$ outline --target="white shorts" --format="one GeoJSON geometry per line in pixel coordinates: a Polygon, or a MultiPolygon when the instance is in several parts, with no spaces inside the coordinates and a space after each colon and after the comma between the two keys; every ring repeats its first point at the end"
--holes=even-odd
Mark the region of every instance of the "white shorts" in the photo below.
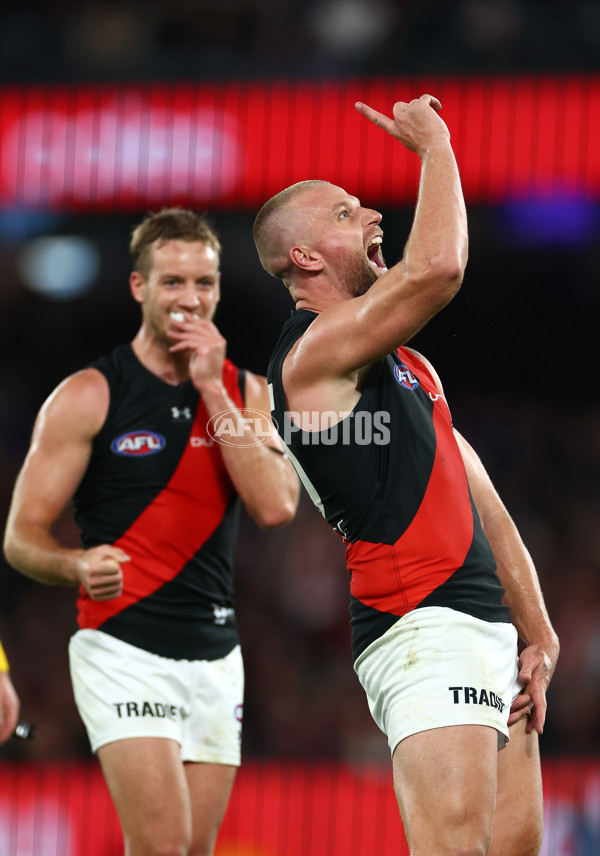
{"type": "Polygon", "coordinates": [[[211,661],[174,660],[156,655],[94,629],[82,629],[73,634],[69,646],[70,669],[76,704],[88,733],[92,751],[110,742],[136,737],[161,737],[175,740],[181,745],[182,761],[215,763],[239,766],[240,758],[244,681],[242,657],[239,644],[224,658],[211,661]]]}
{"type": "Polygon", "coordinates": [[[401,618],[382,636],[370,644],[355,662],[355,670],[366,693],[371,713],[379,728],[386,734],[392,754],[400,741],[412,734],[440,727],[471,724],[486,725],[498,730],[498,749],[503,748],[510,738],[507,724],[511,703],[521,690],[518,677],[517,631],[511,623],[487,622],[445,607],[416,608],[401,618]]]}

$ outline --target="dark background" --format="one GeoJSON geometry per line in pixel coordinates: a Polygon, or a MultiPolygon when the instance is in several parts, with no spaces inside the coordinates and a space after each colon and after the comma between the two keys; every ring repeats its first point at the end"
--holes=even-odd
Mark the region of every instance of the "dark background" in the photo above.
{"type": "MultiPolygon", "coordinates": [[[[600,221],[598,203],[587,200],[582,208],[529,209],[526,216],[509,206],[469,207],[471,246],[466,278],[459,296],[410,343],[431,359],[441,375],[456,426],[478,450],[535,559],[551,616],[562,641],[561,661],[550,690],[548,723],[542,743],[543,754],[597,754],[600,750],[600,418],[596,375],[600,221]]],[[[336,2],[184,2],[65,2],[25,3],[5,14],[0,31],[0,84],[291,78],[429,74],[444,75],[597,72],[600,62],[600,4],[591,0],[567,3],[490,0],[452,3],[343,0],[336,2]]],[[[342,546],[304,495],[296,520],[284,530],[265,535],[244,517],[237,555],[238,614],[247,671],[245,751],[246,757],[387,758],[387,744],[372,723],[350,659],[347,582],[342,546]]],[[[5,519],[14,480],[28,446],[33,420],[42,401],[63,377],[137,332],[139,313],[127,289],[129,232],[144,212],[95,215],[29,213],[0,211],[0,473],[0,513],[5,519]],[[101,266],[89,294],[67,301],[44,297],[27,288],[20,267],[26,242],[42,234],[84,235],[98,248],[101,266]]],[[[36,740],[22,745],[12,741],[2,749],[3,756],[40,759],[88,756],[87,740],[71,696],[66,647],[74,620],[74,591],[37,585],[3,565],[0,577],[0,634],[7,650],[24,717],[38,724],[36,740]]],[[[230,211],[213,215],[223,243],[223,297],[216,321],[228,341],[231,360],[264,374],[268,356],[291,306],[286,290],[260,269],[251,238],[252,211],[230,211]]],[[[387,264],[397,261],[410,228],[412,210],[383,210],[387,264]]],[[[58,528],[62,538],[75,545],[77,534],[68,513],[58,528]]]]}

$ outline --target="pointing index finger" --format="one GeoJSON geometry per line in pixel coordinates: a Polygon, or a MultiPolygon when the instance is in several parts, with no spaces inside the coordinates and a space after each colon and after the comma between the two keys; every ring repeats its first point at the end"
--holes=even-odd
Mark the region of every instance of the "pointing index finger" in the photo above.
{"type": "Polygon", "coordinates": [[[377,126],[389,130],[388,126],[392,123],[388,117],[365,104],[361,102],[356,102],[355,105],[356,110],[367,118],[377,126]]]}

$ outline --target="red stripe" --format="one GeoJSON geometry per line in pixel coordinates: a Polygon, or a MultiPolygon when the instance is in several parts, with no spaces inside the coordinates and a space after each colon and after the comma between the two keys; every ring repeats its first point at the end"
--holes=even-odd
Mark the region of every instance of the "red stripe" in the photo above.
{"type": "MultiPolygon", "coordinates": [[[[433,423],[437,441],[433,467],[421,505],[407,530],[393,545],[358,542],[348,546],[346,554],[348,569],[351,573],[351,594],[365,604],[391,614],[402,615],[413,609],[435,589],[448,579],[463,563],[471,546],[473,535],[473,517],[465,468],[452,430],[449,412],[444,400],[440,398],[433,404],[433,423]]],[[[419,378],[422,388],[433,395],[438,394],[429,373],[420,361],[402,349],[401,359],[419,378]]]]}
{"type": "MultiPolygon", "coordinates": [[[[151,594],[176,576],[219,526],[234,491],[217,444],[210,447],[193,447],[189,442],[173,475],[165,487],[114,545],[123,549],[132,560],[123,564],[125,589],[121,597],[103,602],[93,601],[82,589],[77,604],[79,611],[79,627],[97,628],[108,619],[151,594]]],[[[229,392],[236,405],[242,407],[243,403],[237,384],[237,369],[230,363],[223,375],[229,392]]],[[[208,417],[204,404],[200,399],[190,436],[209,438],[205,428],[208,417]]]]}

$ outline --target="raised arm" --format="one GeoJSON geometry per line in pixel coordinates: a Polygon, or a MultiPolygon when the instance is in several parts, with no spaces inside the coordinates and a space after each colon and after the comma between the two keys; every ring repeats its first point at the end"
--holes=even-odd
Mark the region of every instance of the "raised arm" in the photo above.
{"type": "Polygon", "coordinates": [[[53,527],[80,483],[89,462],[93,438],[103,424],[108,409],[109,397],[108,385],[103,375],[92,368],[67,378],[46,401],[37,418],[29,451],[15,485],[4,538],[4,551],[7,560],[14,568],[40,582],[57,585],[83,585],[94,600],[105,600],[119,595],[122,587],[121,563],[129,558],[111,545],[101,545],[86,551],[63,546],[53,534],[53,527]]]}
{"type": "MultiPolygon", "coordinates": [[[[434,315],[449,302],[460,288],[468,258],[468,239],[467,218],[459,173],[446,125],[438,114],[442,104],[431,96],[425,95],[408,103],[397,102],[391,119],[362,104],[356,104],[359,111],[398,140],[421,158],[420,184],[412,227],[401,260],[380,276],[363,296],[340,302],[323,310],[304,336],[302,346],[298,350],[299,366],[305,378],[344,377],[384,356],[406,342],[434,315]],[[322,358],[323,352],[329,354],[326,362],[322,358]]],[[[367,235],[377,235],[379,219],[367,219],[376,212],[363,209],[363,227],[367,235]]]]}

